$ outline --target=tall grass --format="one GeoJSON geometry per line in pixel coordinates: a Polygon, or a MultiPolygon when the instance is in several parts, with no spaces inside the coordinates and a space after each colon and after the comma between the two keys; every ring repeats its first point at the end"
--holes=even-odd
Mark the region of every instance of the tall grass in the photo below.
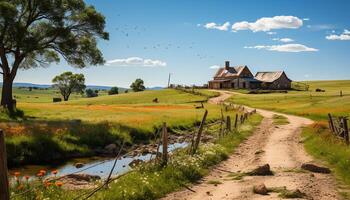
{"type": "MultiPolygon", "coordinates": [[[[156,199],[164,196],[168,193],[179,189],[186,185],[192,184],[197,181],[209,172],[209,169],[223,160],[227,159],[229,155],[238,145],[240,143],[253,132],[255,128],[261,121],[262,117],[258,115],[253,115],[246,123],[240,127],[238,131],[234,131],[213,143],[201,144],[197,153],[193,156],[189,155],[185,149],[176,151],[171,158],[167,166],[165,167],[148,163],[141,165],[133,171],[111,183],[107,189],[103,189],[95,194],[91,199],[118,200],[135,200],[156,199]]],[[[55,187],[51,187],[51,189],[44,188],[44,194],[35,199],[51,198],[60,199],[72,199],[83,193],[85,191],[70,191],[62,192],[62,189],[55,187]]],[[[23,199],[23,197],[19,196],[13,199],[23,199]]],[[[35,191],[29,195],[35,196],[35,191]]],[[[15,187],[12,191],[16,192],[15,187]]]]}

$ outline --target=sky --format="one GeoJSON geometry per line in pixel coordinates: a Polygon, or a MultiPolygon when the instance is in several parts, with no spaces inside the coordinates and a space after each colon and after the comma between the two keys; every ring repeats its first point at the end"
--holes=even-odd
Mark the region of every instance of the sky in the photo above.
{"type": "Polygon", "coordinates": [[[258,0],[233,1],[228,0],[110,0],[87,0],[86,3],[93,6],[106,17],[106,29],[110,36],[109,41],[99,41],[98,45],[104,56],[106,63],[100,66],[90,66],[84,69],[76,69],[70,66],[62,59],[60,63],[51,65],[46,68],[38,68],[19,71],[14,82],[28,82],[40,84],[50,84],[52,79],[56,75],[66,71],[84,74],[88,85],[98,85],[128,87],[137,77],[144,80],[146,87],[167,86],[169,72],[171,75],[171,83],[191,85],[202,85],[212,78],[216,71],[218,66],[223,66],[226,60],[230,61],[231,66],[242,65],[247,65],[254,75],[257,71],[275,71],[284,70],[291,80],[327,80],[350,79],[350,11],[350,1],[344,0],[296,0],[284,1],[266,0],[262,1],[258,0]]]}

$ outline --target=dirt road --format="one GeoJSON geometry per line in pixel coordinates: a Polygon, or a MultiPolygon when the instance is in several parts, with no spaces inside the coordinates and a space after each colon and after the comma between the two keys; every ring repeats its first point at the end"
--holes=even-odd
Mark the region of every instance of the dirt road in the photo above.
{"type": "MultiPolygon", "coordinates": [[[[298,189],[307,195],[303,199],[326,200],[341,199],[337,193],[335,180],[332,175],[308,172],[300,170],[301,164],[310,161],[318,163],[311,158],[304,150],[300,135],[301,131],[301,127],[313,123],[308,119],[289,115],[279,114],[287,117],[290,123],[286,125],[273,125],[272,116],[277,113],[259,109],[256,111],[264,117],[263,121],[256,130],[254,134],[244,141],[228,159],[217,166],[198,184],[190,188],[196,192],[184,190],[173,193],[164,198],[166,200],[208,200],[231,199],[281,199],[276,192],[268,195],[253,194],[253,185],[264,183],[269,188],[286,186],[288,190],[293,190],[298,189]],[[241,180],[234,180],[229,176],[230,172],[246,172],[264,164],[269,164],[274,174],[273,176],[246,176],[241,180]],[[210,181],[219,181],[221,184],[214,185],[207,182],[210,181]]],[[[234,93],[220,91],[221,96],[210,99],[210,103],[219,103],[230,97],[234,93]]]]}

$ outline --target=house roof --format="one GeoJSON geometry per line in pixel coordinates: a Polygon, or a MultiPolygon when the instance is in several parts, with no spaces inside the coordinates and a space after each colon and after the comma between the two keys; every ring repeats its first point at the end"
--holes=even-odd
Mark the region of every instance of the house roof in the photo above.
{"type": "Polygon", "coordinates": [[[214,77],[219,78],[233,77],[240,76],[241,73],[246,66],[237,66],[233,67],[229,67],[227,71],[225,68],[226,67],[219,68],[214,77]]]}
{"type": "MultiPolygon", "coordinates": [[[[273,82],[278,79],[283,75],[285,75],[286,76],[284,72],[285,71],[277,71],[275,72],[257,72],[255,76],[255,80],[256,79],[263,82],[273,82]]],[[[287,78],[290,80],[288,77],[287,78]]]]}

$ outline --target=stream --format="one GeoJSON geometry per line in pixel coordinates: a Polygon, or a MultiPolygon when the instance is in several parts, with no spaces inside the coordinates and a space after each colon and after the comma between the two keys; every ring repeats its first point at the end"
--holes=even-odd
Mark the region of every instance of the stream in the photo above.
{"type": "MultiPolygon", "coordinates": [[[[30,176],[29,180],[36,178],[36,174],[41,170],[47,170],[47,176],[54,176],[49,173],[53,170],[58,170],[57,176],[62,176],[80,171],[82,171],[81,173],[92,175],[97,175],[103,178],[107,177],[113,165],[115,158],[97,157],[91,157],[89,158],[85,158],[73,159],[61,165],[56,166],[38,165],[28,165],[22,166],[18,168],[14,168],[9,170],[10,175],[10,181],[14,181],[15,179],[13,175],[16,172],[20,172],[22,176],[30,176]],[[81,168],[77,169],[75,166],[76,163],[82,163],[85,165],[81,168]]],[[[142,155],[134,156],[128,156],[119,158],[117,162],[114,170],[113,175],[122,174],[132,169],[129,165],[132,161],[139,159],[143,161],[149,161],[152,157],[152,159],[156,156],[150,153],[142,155]]],[[[188,142],[177,143],[169,144],[168,148],[168,152],[171,152],[175,150],[180,148],[184,148],[188,146],[188,142]]],[[[162,150],[162,146],[160,146],[160,153],[162,150]]]]}

